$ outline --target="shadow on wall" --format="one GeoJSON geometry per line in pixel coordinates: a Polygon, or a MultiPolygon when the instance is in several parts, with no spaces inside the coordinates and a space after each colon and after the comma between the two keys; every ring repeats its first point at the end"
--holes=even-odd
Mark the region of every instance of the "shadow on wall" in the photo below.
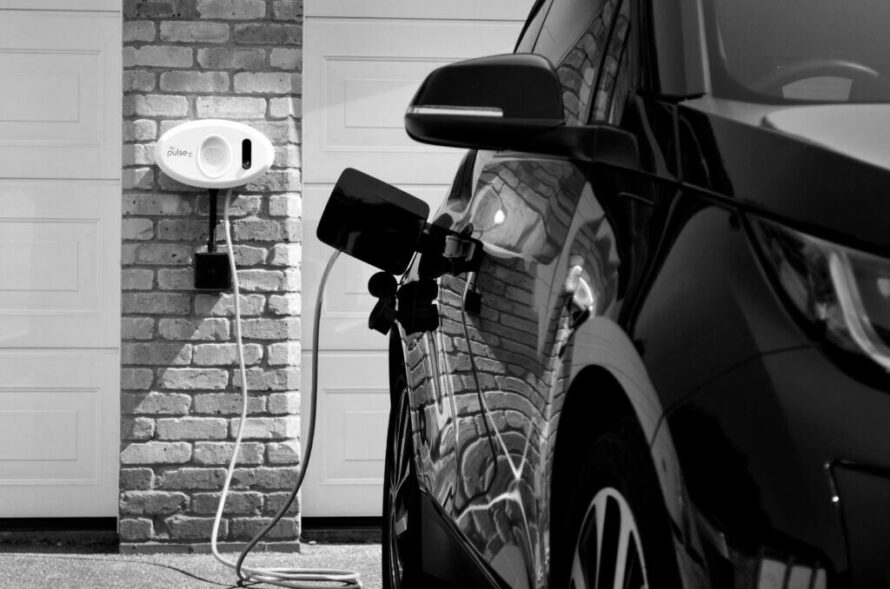
{"type": "MultiPolygon", "coordinates": [[[[189,192],[182,196],[160,196],[164,199],[179,198],[179,212],[191,211],[191,219],[157,218],[155,240],[134,247],[134,264],[123,272],[128,279],[151,278],[155,292],[125,292],[123,306],[121,494],[121,541],[150,540],[181,542],[208,541],[226,465],[230,458],[241,407],[240,382],[234,338],[233,295],[197,292],[193,289],[192,252],[206,250],[208,196],[189,192]]],[[[223,526],[221,540],[248,541],[281,506],[296,478],[299,455],[299,319],[293,315],[292,269],[277,221],[260,219],[266,199],[257,194],[237,199],[234,224],[236,261],[242,286],[241,302],[250,398],[248,422],[227,510],[231,517],[223,526]]],[[[282,521],[273,537],[295,539],[299,532],[296,519],[282,521]]]]}

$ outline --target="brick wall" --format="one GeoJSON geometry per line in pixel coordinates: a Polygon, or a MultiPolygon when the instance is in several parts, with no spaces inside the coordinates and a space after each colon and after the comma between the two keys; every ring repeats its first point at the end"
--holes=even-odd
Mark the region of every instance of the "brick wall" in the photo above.
{"type": "MultiPolygon", "coordinates": [[[[208,196],[163,176],[152,160],[155,142],[162,132],[189,119],[218,117],[245,122],[267,133],[276,147],[275,167],[256,183],[238,191],[233,229],[242,295],[248,379],[252,395],[245,439],[221,531],[221,541],[242,542],[251,538],[280,507],[294,481],[299,458],[300,214],[301,209],[299,159],[302,23],[302,0],[124,0],[124,96],[122,296],[122,413],[120,531],[122,550],[188,550],[209,542],[211,526],[240,411],[240,378],[236,373],[232,297],[193,291],[192,253],[206,249],[208,196]]],[[[298,507],[282,522],[272,536],[279,548],[294,547],[299,534],[298,507]]]]}

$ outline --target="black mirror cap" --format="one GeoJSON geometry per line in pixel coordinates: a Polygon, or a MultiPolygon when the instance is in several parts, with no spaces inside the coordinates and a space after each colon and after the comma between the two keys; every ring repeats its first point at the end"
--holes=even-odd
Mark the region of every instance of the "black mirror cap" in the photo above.
{"type": "Polygon", "coordinates": [[[630,134],[616,127],[602,124],[569,126],[565,124],[562,86],[556,71],[545,57],[533,54],[508,54],[463,61],[444,66],[432,72],[423,83],[405,114],[405,126],[409,136],[420,142],[473,149],[512,150],[565,157],[578,161],[608,163],[635,168],[639,159],[636,139],[630,134]]]}
{"type": "Polygon", "coordinates": [[[515,148],[531,152],[565,157],[578,162],[607,164],[627,168],[638,168],[640,164],[640,154],[637,139],[632,133],[609,124],[592,124],[594,125],[563,126],[528,140],[525,144],[515,148]]]}
{"type": "Polygon", "coordinates": [[[457,147],[477,147],[495,149],[508,148],[519,138],[565,124],[561,85],[555,69],[545,57],[532,54],[506,54],[463,61],[440,67],[429,74],[412,101],[405,116],[405,126],[409,136],[420,142],[457,147]]]}
{"type": "Polygon", "coordinates": [[[561,85],[556,71],[545,57],[534,54],[506,54],[479,58],[457,62],[440,67],[429,74],[412,100],[411,106],[453,109],[489,109],[493,112],[499,111],[506,119],[551,119],[562,120],[564,116],[561,85]]]}
{"type": "Polygon", "coordinates": [[[430,210],[425,202],[380,180],[354,169],[347,168],[340,176],[325,207],[317,229],[317,237],[324,243],[342,252],[391,274],[402,274],[407,268],[422,236],[430,210]]]}

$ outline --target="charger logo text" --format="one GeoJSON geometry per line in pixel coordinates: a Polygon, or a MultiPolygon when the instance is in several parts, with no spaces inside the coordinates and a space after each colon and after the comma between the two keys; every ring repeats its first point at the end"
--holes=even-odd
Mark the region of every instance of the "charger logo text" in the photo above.
{"type": "Polygon", "coordinates": [[[178,157],[184,157],[189,158],[193,157],[193,153],[190,151],[176,147],[171,147],[167,152],[167,158],[178,157]]]}

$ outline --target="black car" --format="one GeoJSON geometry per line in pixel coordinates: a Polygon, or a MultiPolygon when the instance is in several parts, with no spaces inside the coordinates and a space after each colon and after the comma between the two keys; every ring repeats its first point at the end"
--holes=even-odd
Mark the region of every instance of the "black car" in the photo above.
{"type": "Polygon", "coordinates": [[[890,3],[864,0],[538,0],[513,53],[448,65],[429,75],[406,113],[406,131],[421,142],[469,148],[447,199],[429,224],[417,200],[352,170],[345,173],[319,230],[322,239],[385,270],[369,286],[378,300],[370,326],[390,335],[391,411],[384,502],[384,574],[386,587],[647,588],[813,589],[890,586],[890,194],[890,3]]]}

